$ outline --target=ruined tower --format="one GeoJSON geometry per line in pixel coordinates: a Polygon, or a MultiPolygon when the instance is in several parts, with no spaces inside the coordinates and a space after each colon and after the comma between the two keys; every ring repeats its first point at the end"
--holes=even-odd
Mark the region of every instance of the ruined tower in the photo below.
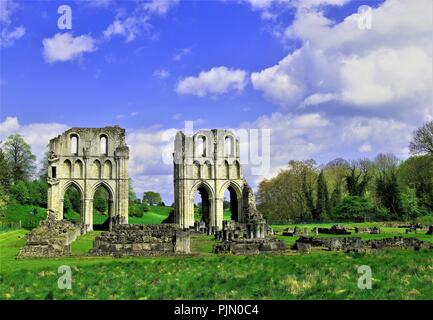
{"type": "Polygon", "coordinates": [[[174,174],[175,222],[182,227],[186,228],[194,225],[194,204],[195,194],[197,190],[201,196],[201,205],[202,219],[208,227],[217,230],[222,229],[224,192],[229,189],[230,197],[230,203],[231,219],[240,222],[244,222],[242,197],[245,182],[240,162],[240,152],[239,141],[230,130],[213,129],[199,131],[192,136],[186,135],[180,130],[175,137],[174,160],[174,174]]]}
{"type": "Polygon", "coordinates": [[[81,220],[85,231],[93,230],[93,198],[97,188],[102,187],[107,191],[109,203],[108,213],[110,226],[117,223],[124,224],[128,223],[128,190],[129,184],[128,169],[129,149],[125,141],[125,130],[117,126],[100,128],[71,128],[49,142],[48,169],[48,212],[58,219],[63,219],[63,203],[65,193],[70,186],[76,187],[80,195],[81,220]]]}

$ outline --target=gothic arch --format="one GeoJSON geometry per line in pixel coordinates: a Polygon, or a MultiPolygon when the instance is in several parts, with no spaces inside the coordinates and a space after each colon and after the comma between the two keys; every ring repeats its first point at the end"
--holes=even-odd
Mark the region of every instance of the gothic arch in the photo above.
{"type": "Polygon", "coordinates": [[[63,219],[63,199],[66,188],[73,184],[80,190],[83,208],[83,233],[93,229],[93,200],[96,189],[102,185],[108,192],[110,207],[110,227],[112,222],[124,224],[128,222],[128,190],[129,182],[127,164],[129,157],[129,149],[126,144],[125,137],[125,130],[117,126],[100,128],[73,128],[51,140],[49,145],[50,155],[48,159],[48,182],[49,186],[48,195],[48,210],[59,219],[63,219]],[[77,136],[77,150],[71,150],[71,140],[73,136],[77,136]],[[100,139],[105,137],[103,146],[100,139]]]}
{"type": "Polygon", "coordinates": [[[242,208],[242,187],[244,182],[240,166],[239,151],[239,140],[235,138],[232,132],[227,130],[214,129],[212,130],[201,130],[193,135],[185,135],[182,131],[177,134],[174,142],[175,148],[173,155],[174,166],[175,220],[181,227],[189,227],[194,225],[194,216],[193,205],[195,192],[202,186],[208,192],[210,200],[210,210],[209,230],[221,229],[224,215],[224,190],[230,187],[235,195],[233,198],[238,207],[235,211],[239,212],[238,217],[242,218],[241,212],[242,208]],[[205,137],[207,152],[204,157],[197,149],[197,142],[203,137],[205,137]],[[232,143],[230,146],[230,155],[228,155],[225,149],[226,145],[226,138],[231,139],[232,143]],[[200,175],[197,174],[197,167],[200,163],[200,175]]]}

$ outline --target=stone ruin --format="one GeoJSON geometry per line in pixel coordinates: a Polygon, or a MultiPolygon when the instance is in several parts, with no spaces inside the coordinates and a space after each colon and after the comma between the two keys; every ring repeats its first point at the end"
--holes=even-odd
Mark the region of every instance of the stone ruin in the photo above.
{"type": "Polygon", "coordinates": [[[388,248],[413,249],[417,251],[421,249],[433,249],[433,245],[428,242],[411,237],[403,237],[386,238],[382,239],[362,240],[358,237],[327,238],[302,237],[297,240],[292,249],[298,250],[300,252],[310,252],[312,247],[324,247],[331,251],[360,252],[370,252],[374,250],[380,250],[388,248]]]}
{"type": "MultiPolygon", "coordinates": [[[[282,233],[283,236],[291,236],[289,237],[298,236],[308,236],[309,234],[308,229],[306,228],[302,229],[299,227],[295,226],[293,229],[289,228],[285,228],[282,233]]],[[[313,232],[315,231],[314,229],[313,232]]]]}
{"type": "Polygon", "coordinates": [[[330,228],[318,228],[318,233],[327,234],[343,235],[347,235],[351,234],[345,227],[338,225],[334,225],[330,228]]]}
{"type": "Polygon", "coordinates": [[[254,196],[252,189],[245,183],[243,195],[244,200],[243,213],[245,217],[245,223],[230,221],[224,221],[222,230],[215,233],[215,239],[223,241],[213,247],[213,253],[251,254],[257,254],[261,252],[266,252],[285,251],[285,246],[284,242],[278,239],[269,237],[273,232],[271,227],[267,225],[265,220],[256,208],[254,196]]]}
{"type": "Polygon", "coordinates": [[[381,231],[380,228],[376,227],[359,227],[355,227],[355,233],[359,233],[376,234],[380,234],[381,231]]]}
{"type": "Polygon", "coordinates": [[[55,216],[51,213],[49,213],[47,219],[41,221],[39,227],[34,228],[31,232],[26,235],[26,244],[20,251],[17,258],[46,257],[50,257],[67,256],[71,254],[71,244],[78,236],[82,234],[83,226],[66,220],[57,220],[55,216]]]}
{"type": "Polygon", "coordinates": [[[113,227],[111,231],[103,233],[94,240],[94,244],[90,254],[98,256],[112,256],[116,257],[131,256],[177,255],[190,254],[190,235],[189,230],[185,230],[174,224],[161,224],[159,225],[117,225],[113,227]]]}

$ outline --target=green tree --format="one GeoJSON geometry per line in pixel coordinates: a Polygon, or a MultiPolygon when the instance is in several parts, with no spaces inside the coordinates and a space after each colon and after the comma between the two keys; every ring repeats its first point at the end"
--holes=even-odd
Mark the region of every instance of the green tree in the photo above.
{"type": "Polygon", "coordinates": [[[425,155],[420,156],[413,156],[404,161],[398,168],[397,172],[399,179],[404,186],[414,189],[417,197],[419,206],[423,208],[427,211],[433,212],[433,161],[431,156],[425,155]]]}
{"type": "Polygon", "coordinates": [[[362,197],[364,194],[371,178],[370,173],[371,163],[367,160],[362,160],[355,162],[353,162],[351,168],[350,166],[349,172],[345,177],[346,184],[347,186],[347,190],[350,196],[362,197]]]}
{"type": "Polygon", "coordinates": [[[418,200],[416,196],[416,190],[412,188],[406,187],[401,194],[401,207],[402,213],[401,215],[405,220],[414,219],[417,217],[422,215],[423,213],[420,207],[419,208],[418,200]]]}
{"type": "Polygon", "coordinates": [[[142,203],[146,205],[157,205],[161,204],[162,200],[161,196],[159,193],[151,191],[148,191],[143,193],[143,198],[142,203]]]}
{"type": "Polygon", "coordinates": [[[0,185],[0,217],[3,213],[4,209],[9,202],[9,197],[8,193],[7,193],[2,185],[0,185]]]}
{"type": "Polygon", "coordinates": [[[402,213],[401,207],[401,197],[396,175],[394,171],[392,171],[388,174],[384,173],[380,173],[376,180],[376,193],[381,205],[388,209],[391,213],[397,216],[402,213]]]}
{"type": "Polygon", "coordinates": [[[17,181],[11,188],[11,194],[14,200],[15,199],[18,203],[23,204],[30,204],[30,196],[29,191],[27,185],[25,181],[17,181]]]}
{"type": "Polygon", "coordinates": [[[376,210],[375,206],[372,202],[367,199],[363,197],[355,196],[346,196],[341,202],[335,209],[336,214],[339,218],[351,220],[356,221],[362,221],[367,219],[365,218],[373,218],[375,214],[376,210]]]}
{"type": "Polygon", "coordinates": [[[36,157],[32,154],[30,146],[26,143],[21,135],[16,134],[8,137],[4,144],[4,151],[6,160],[8,163],[10,168],[13,181],[15,183],[21,180],[29,180],[32,176],[34,174],[36,157]]]}
{"type": "Polygon", "coordinates": [[[101,213],[104,213],[108,211],[108,206],[107,204],[108,200],[108,196],[107,192],[103,187],[99,187],[96,191],[94,196],[93,205],[94,209],[101,213]]]}
{"type": "Polygon", "coordinates": [[[317,194],[316,205],[316,209],[318,216],[319,217],[328,214],[330,210],[329,194],[323,170],[322,169],[318,177],[317,184],[317,194]]]}
{"type": "Polygon", "coordinates": [[[4,153],[2,149],[0,147],[0,184],[3,188],[5,193],[10,187],[11,183],[11,171],[9,165],[7,161],[4,153]]]}

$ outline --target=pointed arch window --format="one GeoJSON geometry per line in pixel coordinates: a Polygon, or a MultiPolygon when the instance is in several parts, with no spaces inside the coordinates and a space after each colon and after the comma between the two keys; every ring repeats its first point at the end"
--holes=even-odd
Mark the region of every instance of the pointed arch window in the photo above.
{"type": "Polygon", "coordinates": [[[104,155],[107,155],[108,153],[108,140],[106,136],[104,135],[100,137],[100,153],[104,155]]]}
{"type": "Polygon", "coordinates": [[[78,154],[78,142],[79,144],[78,136],[74,134],[70,136],[70,150],[71,154],[75,154],[74,155],[78,154]]]}

